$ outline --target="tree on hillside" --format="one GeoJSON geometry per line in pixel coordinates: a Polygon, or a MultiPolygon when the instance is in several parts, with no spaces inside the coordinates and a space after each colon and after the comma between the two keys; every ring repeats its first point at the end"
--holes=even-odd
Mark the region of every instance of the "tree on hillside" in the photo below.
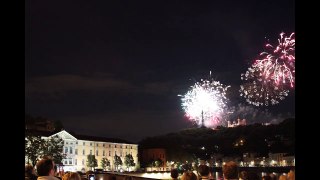
{"type": "Polygon", "coordinates": [[[27,163],[31,163],[34,167],[35,166],[37,161],[38,161],[38,158],[43,156],[44,149],[45,145],[45,140],[40,137],[41,136],[26,135],[25,140],[25,154],[27,161],[27,163]]]}
{"type": "Polygon", "coordinates": [[[114,159],[114,163],[116,170],[118,170],[118,166],[121,166],[122,165],[122,161],[120,157],[115,154],[114,159]]]}
{"type": "Polygon", "coordinates": [[[134,160],[131,154],[127,154],[125,157],[125,159],[124,163],[126,166],[129,172],[129,167],[135,166],[134,160]]]}
{"type": "Polygon", "coordinates": [[[94,167],[97,167],[98,166],[97,162],[97,158],[96,160],[95,155],[89,155],[91,154],[87,155],[87,160],[86,164],[87,162],[87,167],[88,167],[92,168],[92,171],[94,167]]]}
{"type": "Polygon", "coordinates": [[[49,156],[53,159],[56,164],[62,164],[62,160],[67,156],[64,154],[63,153],[63,148],[64,142],[62,138],[57,135],[47,139],[45,142],[45,146],[43,154],[45,156],[49,156]]]}
{"type": "Polygon", "coordinates": [[[107,166],[108,168],[110,165],[110,161],[106,158],[102,158],[101,163],[101,167],[105,170],[107,166]]]}

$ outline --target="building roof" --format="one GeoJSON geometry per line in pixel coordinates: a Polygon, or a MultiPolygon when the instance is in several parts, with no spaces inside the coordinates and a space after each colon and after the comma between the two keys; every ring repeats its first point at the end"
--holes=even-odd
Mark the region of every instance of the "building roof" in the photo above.
{"type": "MultiPolygon", "coordinates": [[[[105,142],[120,143],[131,144],[135,144],[129,141],[117,138],[115,138],[99,137],[95,136],[83,135],[77,134],[73,132],[67,132],[70,134],[76,138],[76,139],[80,140],[97,141],[105,142]]],[[[48,131],[30,130],[26,130],[25,135],[30,134],[38,136],[41,136],[48,137],[57,133],[62,132],[60,131],[48,132],[48,131]]]]}

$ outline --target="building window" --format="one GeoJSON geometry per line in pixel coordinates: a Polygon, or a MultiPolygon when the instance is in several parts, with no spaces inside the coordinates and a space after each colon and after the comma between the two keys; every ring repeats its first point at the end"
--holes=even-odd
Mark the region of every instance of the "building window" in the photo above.
{"type": "Polygon", "coordinates": [[[75,165],[77,165],[77,159],[75,159],[75,165]]]}
{"type": "Polygon", "coordinates": [[[65,147],[65,153],[68,153],[68,147],[65,147]]]}
{"type": "Polygon", "coordinates": [[[103,147],[105,147],[105,144],[103,144],[103,147]]]}
{"type": "Polygon", "coordinates": [[[70,144],[73,145],[72,141],[70,144]]]}
{"type": "Polygon", "coordinates": [[[120,145],[120,148],[122,148],[122,145],[120,145]]]}
{"type": "Polygon", "coordinates": [[[111,144],[109,144],[109,148],[111,148],[111,144]]]}
{"type": "Polygon", "coordinates": [[[92,150],[90,150],[90,155],[92,155],[92,150]]]}
{"type": "Polygon", "coordinates": [[[70,150],[70,154],[74,153],[72,152],[72,148],[71,146],[69,152],[70,150]]]}
{"type": "Polygon", "coordinates": [[[65,143],[68,144],[68,142],[65,143]]]}
{"type": "Polygon", "coordinates": [[[83,146],[85,146],[85,142],[83,142],[83,146]]]}
{"type": "Polygon", "coordinates": [[[76,141],[77,146],[78,144],[78,142],[76,141]]]}
{"type": "Polygon", "coordinates": [[[83,150],[83,155],[85,155],[85,150],[83,150]]]}
{"type": "Polygon", "coordinates": [[[98,150],[96,150],[96,156],[98,156],[98,150]]]}
{"type": "Polygon", "coordinates": [[[103,156],[105,156],[105,150],[103,150],[103,156]]]}
{"type": "Polygon", "coordinates": [[[84,165],[84,159],[82,159],[82,165],[84,165]]]}
{"type": "Polygon", "coordinates": [[[78,149],[75,149],[75,155],[78,155],[78,149]]]}
{"type": "Polygon", "coordinates": [[[98,148],[98,143],[96,145],[98,148]]]}
{"type": "Polygon", "coordinates": [[[120,158],[122,156],[122,152],[120,152],[120,158]]]}
{"type": "Polygon", "coordinates": [[[132,145],[131,148],[132,150],[132,145]]]}
{"type": "Polygon", "coordinates": [[[72,159],[69,159],[69,165],[73,164],[72,163],[72,159]]]}
{"type": "Polygon", "coordinates": [[[90,146],[92,146],[92,143],[90,143],[90,146]]]}
{"type": "Polygon", "coordinates": [[[109,151],[109,156],[111,156],[111,151],[109,151]]]}
{"type": "Polygon", "coordinates": [[[67,165],[67,160],[66,161],[65,159],[64,164],[67,165]]]}
{"type": "Polygon", "coordinates": [[[115,145],[115,148],[117,148],[117,145],[115,145]]]}
{"type": "Polygon", "coordinates": [[[117,155],[117,152],[115,150],[115,155],[117,155]]]}

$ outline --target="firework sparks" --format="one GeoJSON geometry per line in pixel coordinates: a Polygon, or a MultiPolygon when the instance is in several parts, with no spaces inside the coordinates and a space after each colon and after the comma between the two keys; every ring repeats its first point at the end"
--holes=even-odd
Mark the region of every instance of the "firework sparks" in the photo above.
{"type": "Polygon", "coordinates": [[[225,86],[218,81],[210,80],[201,80],[201,82],[194,83],[196,84],[192,86],[190,90],[182,97],[182,107],[185,112],[187,117],[192,121],[200,126],[212,127],[213,128],[223,123],[223,116],[225,112],[227,99],[226,96],[226,90],[231,86],[225,86]]]}
{"type": "Polygon", "coordinates": [[[259,71],[261,71],[265,79],[269,79],[274,81],[275,85],[280,86],[285,86],[289,84],[292,88],[294,86],[295,78],[295,43],[294,32],[289,37],[285,37],[283,32],[280,35],[280,39],[278,39],[279,44],[274,48],[271,44],[267,44],[266,47],[267,51],[260,53],[260,58],[253,63],[253,68],[259,71]]]}
{"type": "Polygon", "coordinates": [[[240,87],[240,96],[243,96],[249,104],[252,104],[256,106],[265,106],[278,104],[282,100],[288,95],[289,91],[288,86],[294,87],[295,77],[295,45],[294,32],[288,37],[284,37],[284,33],[280,33],[279,45],[275,48],[270,44],[266,45],[268,51],[261,53],[259,59],[255,61],[245,74],[241,74],[241,79],[245,81],[240,87]]]}
{"type": "Polygon", "coordinates": [[[261,72],[255,69],[253,69],[258,67],[253,67],[253,68],[249,68],[247,72],[245,74],[241,74],[241,79],[245,81],[247,81],[240,86],[240,96],[244,97],[248,103],[257,106],[265,106],[278,104],[280,100],[282,100],[288,95],[289,91],[285,88],[276,84],[272,81],[270,79],[266,79],[261,72]]]}

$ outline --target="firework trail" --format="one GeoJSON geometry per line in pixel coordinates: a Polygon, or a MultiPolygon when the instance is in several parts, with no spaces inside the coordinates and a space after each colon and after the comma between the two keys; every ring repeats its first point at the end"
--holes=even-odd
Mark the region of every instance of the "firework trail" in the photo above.
{"type": "Polygon", "coordinates": [[[280,33],[279,45],[274,49],[272,45],[268,44],[266,46],[269,51],[263,52],[260,55],[260,59],[256,60],[252,66],[248,70],[245,74],[241,74],[241,79],[245,81],[240,87],[240,96],[244,97],[248,103],[257,106],[265,106],[278,104],[282,100],[287,96],[289,92],[289,87],[294,87],[295,77],[295,45],[294,32],[288,37],[284,37],[284,33],[280,33]]]}
{"type": "Polygon", "coordinates": [[[218,81],[214,81],[211,77],[211,71],[209,80],[201,80],[200,82],[196,82],[186,94],[182,96],[181,101],[182,99],[182,107],[186,114],[185,115],[193,122],[199,126],[202,126],[214,128],[219,125],[225,122],[224,117],[226,112],[227,106],[226,90],[231,86],[225,86],[218,81]]]}

